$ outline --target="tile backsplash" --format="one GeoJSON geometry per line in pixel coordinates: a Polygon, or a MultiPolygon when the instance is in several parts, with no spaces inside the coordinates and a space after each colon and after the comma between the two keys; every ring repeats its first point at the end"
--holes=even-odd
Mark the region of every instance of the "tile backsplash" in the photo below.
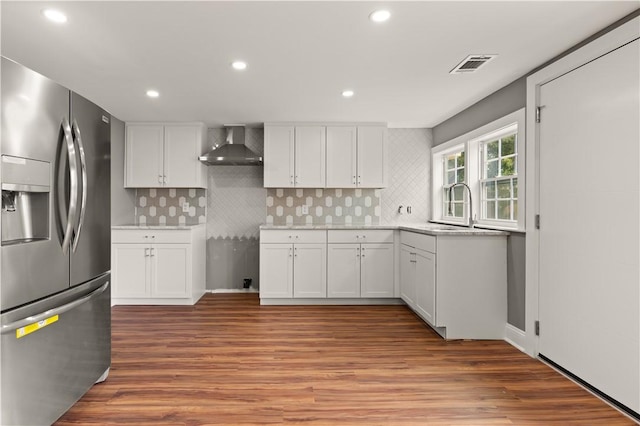
{"type": "Polygon", "coordinates": [[[288,188],[286,189],[267,189],[266,206],[267,206],[266,223],[274,225],[314,225],[337,224],[379,224],[381,215],[380,196],[380,189],[306,189],[288,188]],[[308,212],[303,211],[306,205],[308,212]]]}
{"type": "Polygon", "coordinates": [[[206,210],[207,202],[205,189],[183,188],[140,188],[136,190],[136,207],[135,216],[136,224],[141,225],[193,225],[202,223],[206,223],[206,210]],[[184,212],[182,207],[185,202],[189,204],[188,212],[184,212]]]}

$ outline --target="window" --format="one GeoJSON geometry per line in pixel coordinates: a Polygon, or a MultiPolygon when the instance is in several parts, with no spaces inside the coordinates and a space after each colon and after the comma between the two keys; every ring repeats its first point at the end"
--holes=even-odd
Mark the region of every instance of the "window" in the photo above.
{"type": "Polygon", "coordinates": [[[523,109],[436,147],[432,151],[433,209],[432,216],[433,220],[451,223],[466,224],[469,216],[469,197],[464,186],[455,186],[449,199],[450,188],[457,183],[466,183],[471,190],[473,209],[472,215],[477,225],[488,228],[524,230],[523,190],[524,186],[524,157],[518,153],[523,151],[524,129],[524,109],[523,109]]]}
{"type": "Polygon", "coordinates": [[[456,183],[461,183],[465,182],[465,151],[459,151],[443,156],[444,166],[444,174],[443,178],[444,182],[442,194],[442,199],[443,205],[442,209],[444,216],[449,217],[461,218],[464,217],[464,188],[460,186],[454,188],[449,201],[449,188],[456,183]]]}
{"type": "Polygon", "coordinates": [[[482,159],[482,175],[480,187],[481,201],[481,220],[495,220],[517,222],[517,203],[518,199],[517,186],[517,125],[509,128],[505,131],[506,134],[500,137],[493,137],[487,141],[479,143],[480,155],[482,159]]]}

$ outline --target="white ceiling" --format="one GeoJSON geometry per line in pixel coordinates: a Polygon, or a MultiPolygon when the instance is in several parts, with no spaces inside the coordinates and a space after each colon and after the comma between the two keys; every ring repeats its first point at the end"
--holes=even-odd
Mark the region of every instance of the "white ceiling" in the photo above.
{"type": "Polygon", "coordinates": [[[205,121],[210,127],[230,123],[254,123],[278,121],[383,121],[394,127],[432,127],[458,112],[639,7],[639,0],[632,1],[438,2],[206,2],[173,2],[151,1],[129,2],[1,2],[1,42],[2,54],[44,74],[96,102],[124,121],[205,121]],[[469,54],[500,54],[475,74],[450,76],[449,71],[469,54]],[[44,20],[41,10],[52,5],[68,14],[68,22],[61,26],[44,20]],[[374,25],[367,17],[376,8],[386,8],[393,14],[388,22],[374,25]],[[232,71],[230,63],[238,58],[249,63],[244,72],[232,71]],[[340,95],[344,89],[354,89],[355,97],[346,100],[340,95]],[[144,93],[153,87],[162,95],[150,100],[144,93]]]}

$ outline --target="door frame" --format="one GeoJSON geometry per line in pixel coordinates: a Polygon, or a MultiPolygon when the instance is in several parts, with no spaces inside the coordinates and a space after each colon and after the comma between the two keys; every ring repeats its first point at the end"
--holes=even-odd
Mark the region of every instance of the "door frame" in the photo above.
{"type": "MultiPolygon", "coordinates": [[[[526,84],[526,166],[527,175],[525,191],[527,200],[525,218],[527,224],[526,249],[526,261],[525,274],[526,278],[525,333],[525,352],[533,357],[537,357],[539,350],[538,346],[539,340],[535,333],[535,323],[538,319],[539,305],[539,231],[534,227],[535,215],[539,213],[539,178],[540,174],[539,149],[539,133],[536,121],[536,112],[541,86],[598,58],[621,46],[630,42],[640,37],[640,15],[623,24],[528,77],[526,84]]],[[[540,114],[544,117],[544,109],[540,114]]]]}

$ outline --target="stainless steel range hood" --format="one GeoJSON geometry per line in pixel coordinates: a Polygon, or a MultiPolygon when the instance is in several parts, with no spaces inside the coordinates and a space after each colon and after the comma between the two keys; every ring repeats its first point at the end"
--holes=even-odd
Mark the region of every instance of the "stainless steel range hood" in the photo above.
{"type": "Polygon", "coordinates": [[[208,165],[262,165],[264,161],[262,157],[245,146],[245,127],[241,125],[230,125],[226,127],[226,143],[215,147],[198,158],[200,161],[208,165]]]}

